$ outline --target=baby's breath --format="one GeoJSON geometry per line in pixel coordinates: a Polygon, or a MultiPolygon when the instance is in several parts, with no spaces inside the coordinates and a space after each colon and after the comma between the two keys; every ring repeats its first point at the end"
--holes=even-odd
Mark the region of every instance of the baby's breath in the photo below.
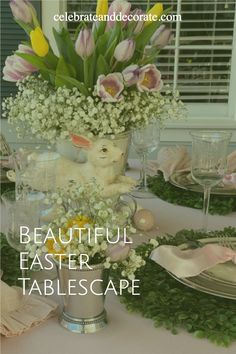
{"type": "Polygon", "coordinates": [[[22,135],[23,131],[27,131],[26,127],[30,127],[32,134],[51,142],[56,140],[57,138],[66,139],[72,131],[81,134],[91,133],[89,135],[97,135],[101,137],[107,135],[116,135],[147,124],[152,120],[156,119],[161,123],[168,119],[180,119],[185,114],[183,104],[179,99],[178,94],[154,92],[146,93],[141,93],[137,91],[133,91],[125,92],[122,100],[116,103],[108,103],[100,101],[95,94],[96,90],[88,97],[81,94],[76,88],[70,89],[63,87],[55,88],[41,78],[30,75],[22,81],[18,83],[18,92],[15,97],[9,97],[4,101],[3,106],[4,116],[8,118],[9,123],[13,124],[18,130],[18,135],[22,135]]]}

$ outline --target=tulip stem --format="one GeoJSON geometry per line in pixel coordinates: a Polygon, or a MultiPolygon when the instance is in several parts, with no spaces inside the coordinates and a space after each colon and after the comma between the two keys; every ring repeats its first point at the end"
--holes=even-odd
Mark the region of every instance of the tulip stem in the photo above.
{"type": "Polygon", "coordinates": [[[147,0],[147,7],[146,12],[148,12],[150,8],[150,0],[147,0]]]}
{"type": "Polygon", "coordinates": [[[84,82],[86,87],[88,88],[89,86],[89,77],[88,73],[89,69],[88,60],[86,57],[84,60],[84,82]]]}

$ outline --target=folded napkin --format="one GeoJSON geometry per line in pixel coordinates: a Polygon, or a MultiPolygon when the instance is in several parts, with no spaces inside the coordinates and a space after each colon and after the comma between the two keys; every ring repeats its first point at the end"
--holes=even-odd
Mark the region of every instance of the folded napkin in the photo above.
{"type": "Polygon", "coordinates": [[[229,248],[220,246],[216,244],[208,244],[202,247],[192,250],[181,250],[177,247],[168,245],[162,245],[151,252],[150,258],[161,266],[175,275],[180,278],[183,278],[195,276],[199,274],[205,270],[209,269],[220,263],[224,263],[230,260],[236,264],[236,251],[229,248]]]}
{"type": "Polygon", "coordinates": [[[150,161],[148,165],[149,171],[155,174],[158,170],[162,172],[164,176],[165,181],[168,181],[170,176],[176,171],[189,171],[190,169],[191,162],[191,158],[185,146],[175,146],[173,147],[165,147],[161,148],[158,154],[157,161],[150,161]]]}
{"type": "Polygon", "coordinates": [[[19,335],[23,333],[31,328],[36,326],[55,314],[55,311],[58,305],[54,302],[45,297],[31,294],[32,295],[23,295],[22,289],[18,287],[12,287],[8,286],[5,282],[1,281],[0,287],[1,295],[1,310],[0,312],[1,316],[0,329],[0,333],[8,337],[19,335]]]}
{"type": "MultiPolygon", "coordinates": [[[[165,147],[161,148],[158,154],[157,161],[150,161],[148,165],[149,170],[152,174],[156,174],[158,170],[163,172],[163,174],[165,181],[168,181],[170,176],[177,171],[181,172],[182,171],[190,171],[191,167],[191,157],[187,150],[186,146],[175,146],[171,147],[165,147]]],[[[236,170],[236,150],[228,155],[227,160],[228,171],[229,175],[233,174],[236,170]]],[[[230,182],[228,180],[228,185],[230,182]]]]}

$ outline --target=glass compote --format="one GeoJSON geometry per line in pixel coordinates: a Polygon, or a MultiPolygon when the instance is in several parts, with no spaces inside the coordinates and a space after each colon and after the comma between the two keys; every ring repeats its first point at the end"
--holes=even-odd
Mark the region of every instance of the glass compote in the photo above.
{"type": "Polygon", "coordinates": [[[232,134],[230,132],[218,131],[199,131],[190,133],[192,137],[192,157],[191,170],[192,178],[199,184],[204,188],[203,218],[203,223],[202,227],[203,231],[207,232],[208,220],[208,215],[210,196],[211,188],[217,185],[223,178],[226,172],[227,162],[227,150],[230,139],[232,134]]]}
{"type": "Polygon", "coordinates": [[[141,198],[152,198],[154,197],[153,193],[149,189],[147,183],[147,156],[158,148],[160,140],[160,131],[158,122],[154,122],[142,128],[137,129],[132,132],[132,142],[133,146],[141,161],[142,165],[140,176],[140,182],[138,186],[131,193],[134,197],[141,198]]]}

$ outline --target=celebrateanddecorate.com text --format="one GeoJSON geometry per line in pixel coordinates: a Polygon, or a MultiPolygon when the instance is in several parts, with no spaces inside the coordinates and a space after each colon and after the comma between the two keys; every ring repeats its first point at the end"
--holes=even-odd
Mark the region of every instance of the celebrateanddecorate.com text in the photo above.
{"type": "Polygon", "coordinates": [[[129,13],[131,14],[116,13],[103,15],[99,15],[91,13],[83,13],[83,14],[75,12],[69,12],[65,12],[60,14],[54,14],[53,19],[56,22],[117,22],[133,22],[131,21],[137,22],[142,21],[147,22],[145,21],[151,22],[156,21],[161,22],[165,21],[166,22],[181,22],[182,18],[181,14],[163,14],[160,16],[154,14],[148,13],[135,14],[129,13]]]}

